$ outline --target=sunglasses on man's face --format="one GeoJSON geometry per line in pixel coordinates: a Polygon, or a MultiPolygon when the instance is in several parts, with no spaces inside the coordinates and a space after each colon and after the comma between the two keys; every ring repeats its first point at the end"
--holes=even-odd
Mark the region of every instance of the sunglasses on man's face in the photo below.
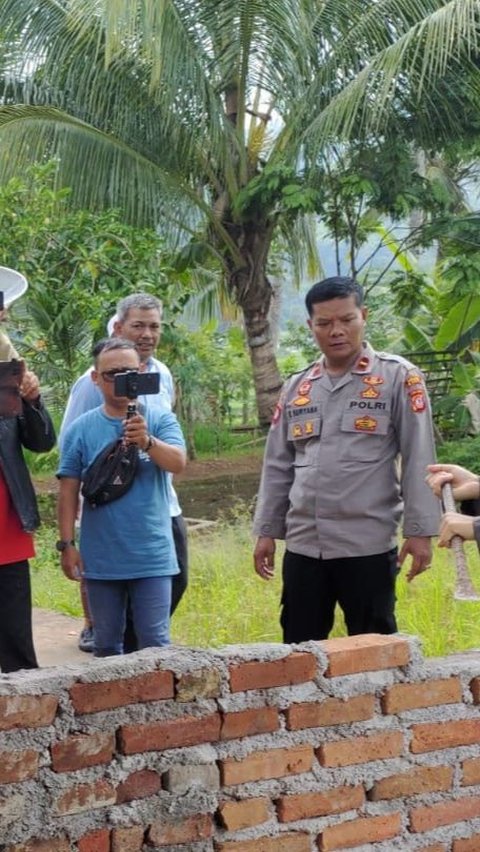
{"type": "Polygon", "coordinates": [[[109,383],[113,383],[117,375],[127,372],[132,372],[132,367],[124,367],[122,368],[118,368],[112,369],[105,371],[100,372],[101,377],[104,381],[109,383]]]}

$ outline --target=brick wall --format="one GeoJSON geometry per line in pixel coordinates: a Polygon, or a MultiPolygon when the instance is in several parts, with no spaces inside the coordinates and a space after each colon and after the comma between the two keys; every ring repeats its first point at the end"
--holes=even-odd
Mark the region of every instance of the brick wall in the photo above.
{"type": "Polygon", "coordinates": [[[293,646],[277,645],[230,646],[213,652],[178,647],[89,662],[85,665],[0,676],[0,849],[4,852],[208,852],[330,852],[334,850],[446,852],[480,852],[480,652],[424,661],[414,637],[370,635],[293,646]]]}

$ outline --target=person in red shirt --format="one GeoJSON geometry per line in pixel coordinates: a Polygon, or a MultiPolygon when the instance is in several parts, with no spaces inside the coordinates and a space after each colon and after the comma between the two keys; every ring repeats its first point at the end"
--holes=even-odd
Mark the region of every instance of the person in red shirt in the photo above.
{"type": "Polygon", "coordinates": [[[35,452],[46,452],[55,445],[55,432],[49,415],[41,400],[39,383],[35,374],[25,368],[22,361],[21,376],[18,390],[20,398],[20,412],[15,415],[0,409],[0,668],[2,672],[11,672],[20,669],[37,668],[37,662],[33,643],[29,560],[34,554],[33,533],[40,523],[35,493],[23,455],[23,447],[35,452]]]}

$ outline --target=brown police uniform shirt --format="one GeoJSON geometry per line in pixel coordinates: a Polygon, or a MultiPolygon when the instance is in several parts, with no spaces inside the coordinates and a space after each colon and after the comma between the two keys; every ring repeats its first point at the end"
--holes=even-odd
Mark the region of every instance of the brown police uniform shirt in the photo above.
{"type": "Polygon", "coordinates": [[[362,556],[386,552],[396,546],[398,526],[403,513],[403,533],[405,537],[437,535],[440,519],[440,503],[425,482],[426,465],[436,460],[430,406],[422,374],[414,365],[399,356],[375,351],[365,342],[361,355],[348,373],[332,380],[325,370],[323,358],[285,382],[268,436],[254,526],[255,535],[285,540],[289,551],[316,558],[336,558],[362,556]]]}

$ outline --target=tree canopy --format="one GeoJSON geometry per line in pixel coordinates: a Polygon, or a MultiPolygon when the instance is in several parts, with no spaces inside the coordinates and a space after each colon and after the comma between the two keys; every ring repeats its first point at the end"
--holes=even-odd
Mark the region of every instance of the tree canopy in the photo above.
{"type": "Polygon", "coordinates": [[[252,364],[260,422],[267,424],[281,384],[269,323],[272,289],[267,266],[273,238],[280,235],[305,269],[316,253],[311,220],[323,208],[322,179],[333,145],[397,138],[433,150],[462,131],[475,133],[478,110],[480,0],[236,0],[3,0],[0,10],[0,37],[4,44],[3,105],[0,109],[0,176],[10,175],[29,161],[54,154],[58,156],[58,181],[73,188],[73,201],[92,207],[116,205],[132,222],[154,224],[181,246],[183,261],[216,264],[221,271],[230,294],[242,310],[252,364]]]}

